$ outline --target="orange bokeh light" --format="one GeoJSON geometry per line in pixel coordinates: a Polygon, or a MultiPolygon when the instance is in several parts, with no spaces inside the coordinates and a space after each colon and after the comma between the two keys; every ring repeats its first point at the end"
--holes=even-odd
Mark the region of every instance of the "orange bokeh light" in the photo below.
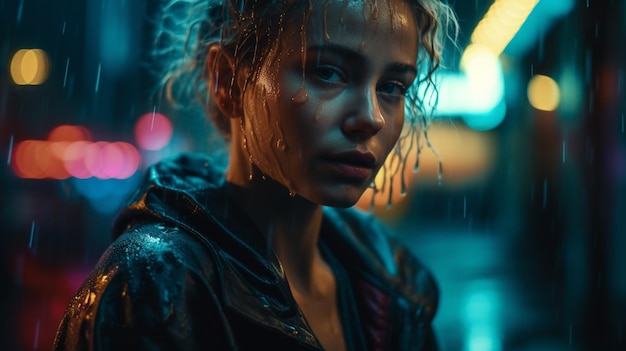
{"type": "Polygon", "coordinates": [[[47,140],[52,141],[77,141],[86,140],[88,141],[93,140],[91,134],[85,127],[73,125],[61,125],[54,128],[50,133],[47,140]]]}
{"type": "Polygon", "coordinates": [[[139,168],[140,160],[140,152],[132,145],[125,142],[107,142],[103,141],[95,142],[91,141],[91,133],[85,128],[80,126],[62,125],[52,130],[47,140],[26,140],[18,143],[13,154],[11,166],[15,174],[21,178],[38,179],[65,179],[71,177],[83,179],[93,177],[104,179],[123,179],[131,177],[139,168]]]}

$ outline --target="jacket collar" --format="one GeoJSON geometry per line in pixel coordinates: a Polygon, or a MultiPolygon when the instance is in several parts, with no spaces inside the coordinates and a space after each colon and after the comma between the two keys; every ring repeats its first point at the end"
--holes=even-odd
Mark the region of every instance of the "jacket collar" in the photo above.
{"type": "Polygon", "coordinates": [[[143,218],[150,218],[171,223],[187,231],[209,247],[213,248],[220,263],[217,267],[225,307],[247,319],[276,330],[314,349],[322,349],[292,296],[283,268],[273,250],[269,248],[265,239],[243,212],[229,200],[226,194],[224,178],[218,160],[197,154],[183,154],[148,167],[145,183],[116,219],[113,228],[113,238],[118,237],[131,222],[143,218]]]}
{"type": "MultiPolygon", "coordinates": [[[[228,308],[248,319],[280,331],[313,348],[321,348],[291,294],[285,274],[277,257],[265,239],[242,211],[230,201],[226,195],[224,178],[218,161],[199,154],[183,154],[174,158],[157,163],[148,169],[147,180],[132,202],[118,217],[114,226],[114,237],[118,236],[130,222],[140,217],[154,218],[172,223],[186,230],[210,247],[215,247],[221,261],[222,296],[228,308]]],[[[333,252],[341,252],[339,259],[348,270],[365,278],[391,296],[395,293],[387,288],[397,280],[398,270],[394,258],[393,250],[388,241],[380,240],[382,226],[370,216],[354,210],[342,210],[325,208],[324,213],[321,238],[333,252]],[[379,284],[384,279],[387,284],[379,284]]]]}

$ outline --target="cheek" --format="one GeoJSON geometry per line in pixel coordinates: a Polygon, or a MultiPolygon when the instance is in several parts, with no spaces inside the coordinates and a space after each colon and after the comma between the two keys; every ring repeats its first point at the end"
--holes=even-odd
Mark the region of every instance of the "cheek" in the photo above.
{"type": "Polygon", "coordinates": [[[254,86],[254,88],[249,89],[244,99],[244,105],[243,103],[244,113],[243,121],[246,137],[259,136],[259,138],[264,138],[275,133],[272,130],[272,119],[271,119],[274,102],[266,97],[270,96],[263,86],[254,86]]]}
{"type": "Polygon", "coordinates": [[[398,112],[389,117],[386,121],[387,121],[385,128],[387,130],[383,133],[384,135],[384,142],[389,152],[395,145],[400,137],[402,133],[405,121],[405,117],[403,112],[398,112]]]}
{"type": "Polygon", "coordinates": [[[399,138],[403,129],[405,121],[405,116],[403,112],[399,117],[395,119],[394,130],[394,134],[393,138],[394,138],[393,144],[395,144],[399,138]]]}
{"type": "Polygon", "coordinates": [[[277,154],[276,152],[280,147],[283,136],[282,130],[278,126],[278,120],[280,117],[277,111],[276,97],[262,84],[255,84],[254,86],[250,86],[244,98],[244,139],[245,146],[255,164],[256,164],[266,173],[274,173],[272,170],[277,168],[276,159],[277,154]]]}
{"type": "Polygon", "coordinates": [[[244,98],[244,132],[246,149],[252,161],[260,170],[264,174],[284,185],[293,193],[298,193],[295,182],[297,170],[301,168],[298,163],[304,151],[301,148],[311,142],[311,136],[307,135],[308,128],[303,125],[302,110],[306,104],[296,104],[291,101],[292,93],[287,89],[275,90],[271,80],[261,79],[254,84],[250,85],[244,98]]]}

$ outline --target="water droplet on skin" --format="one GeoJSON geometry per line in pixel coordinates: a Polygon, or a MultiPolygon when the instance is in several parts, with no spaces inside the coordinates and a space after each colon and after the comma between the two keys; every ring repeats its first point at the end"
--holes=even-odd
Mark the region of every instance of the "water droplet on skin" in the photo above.
{"type": "Polygon", "coordinates": [[[251,155],[250,154],[248,159],[249,169],[249,175],[248,179],[251,180],[253,180],[253,174],[252,170],[253,166],[253,159],[251,155]]]}
{"type": "Polygon", "coordinates": [[[292,102],[296,104],[302,104],[308,101],[308,93],[304,85],[305,84],[302,84],[297,93],[292,98],[292,102]]]}
{"type": "Polygon", "coordinates": [[[280,151],[285,151],[287,147],[286,144],[283,139],[279,139],[276,141],[276,145],[277,149],[282,150],[280,151]]]}

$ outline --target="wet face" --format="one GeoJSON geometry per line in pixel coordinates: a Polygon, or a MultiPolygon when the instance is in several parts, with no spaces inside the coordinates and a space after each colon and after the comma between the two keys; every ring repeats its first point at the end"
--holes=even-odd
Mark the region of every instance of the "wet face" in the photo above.
{"type": "Polygon", "coordinates": [[[308,18],[301,22],[287,25],[284,32],[244,94],[244,116],[245,148],[249,153],[256,168],[264,175],[284,185],[292,195],[296,194],[318,204],[342,207],[353,205],[372,181],[399,137],[404,121],[404,94],[415,78],[418,35],[414,18],[404,0],[358,1],[330,0],[325,3],[316,1],[308,18]],[[306,30],[303,36],[301,29],[303,23],[306,30]]]}

